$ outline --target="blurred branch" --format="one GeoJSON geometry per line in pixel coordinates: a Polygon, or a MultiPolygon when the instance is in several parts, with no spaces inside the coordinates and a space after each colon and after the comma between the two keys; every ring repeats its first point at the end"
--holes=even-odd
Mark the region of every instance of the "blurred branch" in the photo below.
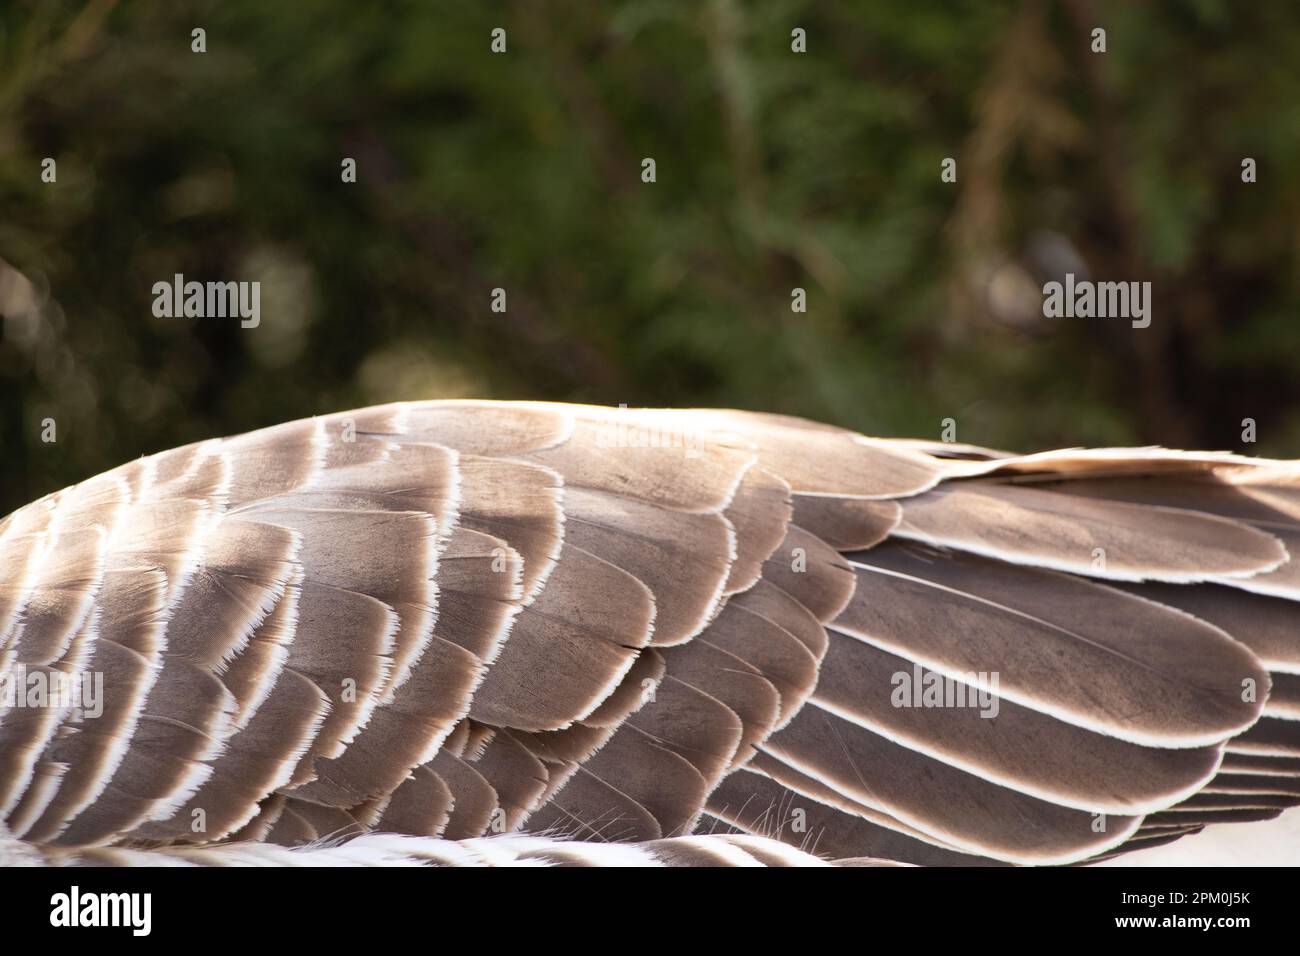
{"type": "Polygon", "coordinates": [[[58,9],[55,3],[35,3],[36,11],[25,20],[17,55],[14,62],[6,66],[4,83],[0,83],[0,110],[4,110],[21,99],[26,90],[43,81],[60,67],[83,58],[91,52],[100,36],[107,18],[119,0],[91,0],[56,41],[49,39],[55,28],[58,9]]]}
{"type": "Polygon", "coordinates": [[[711,0],[703,23],[715,81],[719,92],[738,196],[743,206],[752,213],[762,207],[766,186],[757,144],[754,84],[740,45],[741,13],[735,0],[711,0]]]}
{"type": "Polygon", "coordinates": [[[118,5],[118,0],[92,0],[72,23],[58,44],[58,59],[63,62],[75,61],[87,55],[102,32],[105,23],[112,10],[118,5]]]}
{"type": "Polygon", "coordinates": [[[625,199],[637,185],[636,163],[619,135],[617,122],[611,117],[602,98],[591,82],[592,70],[576,61],[570,44],[574,31],[566,29],[558,37],[552,27],[550,13],[539,4],[525,2],[518,7],[519,15],[540,46],[545,50],[560,92],[576,120],[575,124],[587,138],[592,157],[606,187],[615,196],[625,199]]]}
{"type": "Polygon", "coordinates": [[[1092,0],[1063,0],[1075,28],[1077,56],[1092,100],[1097,147],[1096,152],[1110,201],[1108,217],[1119,240],[1119,256],[1108,266],[1113,278],[1128,281],[1135,279],[1152,280],[1152,288],[1167,293],[1161,305],[1167,307],[1160,320],[1139,331],[1124,329],[1116,336],[1123,350],[1120,354],[1134,357],[1132,378],[1136,378],[1141,408],[1139,423],[1148,440],[1183,446],[1194,444],[1195,428],[1178,404],[1167,365],[1169,345],[1179,319],[1169,284],[1159,281],[1143,247],[1144,226],[1131,186],[1132,163],[1128,155],[1129,136],[1117,107],[1107,56],[1088,53],[1091,33],[1100,21],[1092,0]]]}
{"type": "Polygon", "coordinates": [[[1079,125],[1052,92],[1063,72],[1063,63],[1047,32],[1045,6],[1042,0],[1025,0],[1012,20],[988,78],[975,96],[975,124],[960,152],[958,181],[961,189],[948,229],[956,261],[950,288],[952,323],[963,324],[987,314],[986,289],[996,269],[1008,259],[1006,214],[1013,208],[1002,186],[1014,149],[1023,142],[1040,152],[1064,148],[1080,138],[1079,125]]]}

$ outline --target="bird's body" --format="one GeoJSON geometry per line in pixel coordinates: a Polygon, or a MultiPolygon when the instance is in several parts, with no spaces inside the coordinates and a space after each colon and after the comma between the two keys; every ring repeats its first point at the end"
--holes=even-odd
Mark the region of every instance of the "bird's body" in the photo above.
{"type": "Polygon", "coordinates": [[[966,446],[878,440],[803,420],[741,412],[613,409],[541,404],[421,401],[320,417],[145,457],[22,508],[0,524],[0,665],[40,684],[69,674],[102,676],[101,713],[67,700],[0,709],[0,857],[39,862],[289,862],[323,852],[336,861],[790,863],[868,858],[914,864],[1075,863],[1176,839],[1211,823],[1267,818],[1300,801],[1300,482],[1297,464],[1152,449],[1055,452],[1017,457],[966,446]]]}

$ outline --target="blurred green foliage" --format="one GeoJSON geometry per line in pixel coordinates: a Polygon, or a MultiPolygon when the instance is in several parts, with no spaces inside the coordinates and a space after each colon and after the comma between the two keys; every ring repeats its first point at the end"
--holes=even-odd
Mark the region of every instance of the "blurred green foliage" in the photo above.
{"type": "Polygon", "coordinates": [[[950,416],[960,440],[1005,447],[1152,442],[1300,455],[1300,282],[1300,6],[1280,3],[969,0],[939,4],[797,0],[421,2],[12,0],[0,9],[0,511],[141,453],[319,412],[386,400],[462,396],[761,408],[802,414],[879,434],[935,437],[950,416]],[[1154,323],[1143,331],[1117,320],[1043,319],[1040,286],[1070,270],[1105,279],[1153,281],[1154,323]],[[262,324],[153,317],[151,286],[173,276],[262,282],[262,324]],[[1240,444],[1244,417],[1258,420],[1258,445],[1240,444]],[[943,158],[958,159],[957,183],[940,181],[943,158]],[[1241,160],[1257,160],[1259,182],[1241,182],[1241,160]],[[343,158],[356,158],[358,183],[340,181],[343,158]],[[57,183],[40,181],[42,158],[57,160],[57,183]],[[791,311],[792,288],[807,289],[807,313],[791,311]],[[494,27],[507,30],[507,53],[490,52],[494,27]],[[642,158],[655,158],[657,182],[641,182],[642,158]],[[57,421],[57,443],[41,442],[43,418],[57,421]],[[792,29],[806,30],[807,53],[791,52],[792,29]],[[207,53],[191,52],[193,28],[206,30],[207,53]],[[508,293],[504,315],[489,308],[494,287],[508,293]],[[1090,51],[1096,26],[1107,30],[1107,52],[1090,51]]]}

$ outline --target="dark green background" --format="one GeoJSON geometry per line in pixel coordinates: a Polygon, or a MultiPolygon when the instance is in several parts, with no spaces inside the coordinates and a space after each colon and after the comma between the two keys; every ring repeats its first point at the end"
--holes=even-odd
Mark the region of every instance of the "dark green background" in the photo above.
{"type": "Polygon", "coordinates": [[[464,396],[753,407],[800,413],[882,435],[938,436],[943,417],[956,419],[958,439],[1003,447],[1155,442],[1289,456],[1300,454],[1300,282],[1300,5],[1280,2],[793,2],[491,2],[146,2],[9,0],[0,18],[0,511],[141,453],[323,411],[394,399],[464,396]],[[1043,319],[1041,284],[1074,268],[1100,279],[1152,281],[1155,320],[1141,332],[1118,320],[1043,319]],[[151,286],[179,271],[189,279],[262,281],[262,322],[153,318],[151,286]],[[358,160],[359,183],[340,182],[342,157],[358,160]],[[57,185],[39,181],[44,156],[58,159],[57,185]],[[1258,445],[1241,444],[1242,418],[1258,421],[1258,445]],[[507,289],[508,313],[489,311],[491,288],[507,289]],[[489,32],[507,29],[509,52],[491,54],[489,32]],[[1089,52],[1092,27],[1106,28],[1108,52],[1089,52]],[[190,30],[206,28],[208,53],[190,52],[190,30]],[[945,156],[959,160],[957,184],[939,180],[945,156]],[[1258,160],[1259,182],[1240,182],[1244,156],[1258,160]],[[791,313],[794,286],[808,289],[808,313],[791,313]],[[39,441],[43,417],[57,420],[57,444],[39,441]],[[808,53],[790,52],[792,28],[807,30],[808,53]],[[658,182],[640,182],[640,160],[656,159],[658,182]]]}

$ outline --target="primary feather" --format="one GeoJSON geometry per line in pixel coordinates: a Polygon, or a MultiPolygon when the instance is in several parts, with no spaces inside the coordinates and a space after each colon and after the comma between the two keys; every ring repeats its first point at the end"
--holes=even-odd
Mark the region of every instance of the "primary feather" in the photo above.
{"type": "Polygon", "coordinates": [[[1300,802],[1300,574],[1288,548],[1300,545],[1300,464],[1153,449],[1068,450],[1020,457],[968,446],[876,440],[814,422],[757,413],[450,401],[397,404],[296,422],[147,457],[30,504],[0,522],[0,661],[7,673],[103,675],[102,714],[84,714],[75,701],[0,708],[0,858],[52,862],[785,865],[832,860],[938,864],[1077,863],[1177,839],[1209,823],[1266,818],[1300,802]]]}

